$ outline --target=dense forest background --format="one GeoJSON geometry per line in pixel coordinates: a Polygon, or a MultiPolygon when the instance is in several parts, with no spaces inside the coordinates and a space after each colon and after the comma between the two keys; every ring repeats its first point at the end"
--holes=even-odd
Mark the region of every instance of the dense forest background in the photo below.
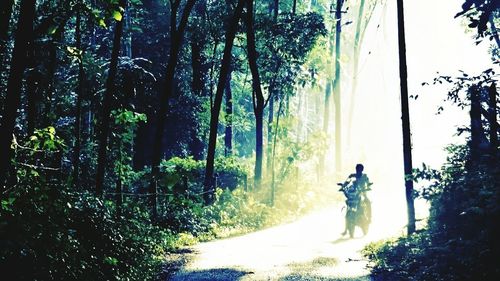
{"type": "MultiPolygon", "coordinates": [[[[353,162],[344,155],[355,136],[351,128],[359,105],[356,101],[361,48],[373,15],[384,11],[387,3],[383,0],[336,1],[164,0],[1,0],[0,9],[0,270],[13,280],[143,280],[161,277],[165,253],[188,244],[250,231],[289,220],[341,195],[332,193],[331,184],[349,172],[353,162]],[[349,83],[348,91],[341,87],[349,83]]],[[[497,233],[488,227],[498,218],[498,140],[496,74],[492,68],[479,76],[437,77],[434,83],[451,83],[456,85],[446,98],[465,110],[471,108],[471,125],[463,131],[471,134],[469,145],[449,148],[457,161],[441,173],[424,169],[415,171],[415,178],[440,179],[421,195],[432,202],[436,221],[430,229],[440,229],[462,211],[467,189],[458,195],[449,188],[462,180],[464,188],[486,183],[478,194],[481,222],[486,233],[467,233],[466,241],[477,241],[488,249],[485,259],[494,260],[499,248],[489,248],[489,241],[497,233]]],[[[463,12],[457,11],[480,41],[490,39],[493,64],[497,66],[499,43],[497,30],[499,6],[495,1],[465,1],[463,12]]],[[[427,243],[453,239],[463,234],[447,231],[447,236],[417,236],[427,243]]],[[[377,260],[396,252],[379,250],[368,255],[377,260]]]]}

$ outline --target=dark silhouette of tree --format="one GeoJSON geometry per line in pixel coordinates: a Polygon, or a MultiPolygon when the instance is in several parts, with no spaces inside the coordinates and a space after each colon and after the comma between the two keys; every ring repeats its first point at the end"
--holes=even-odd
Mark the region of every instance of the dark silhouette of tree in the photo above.
{"type": "Polygon", "coordinates": [[[225,92],[226,93],[225,98],[225,104],[226,116],[225,114],[226,120],[225,132],[224,141],[225,151],[224,156],[228,157],[232,156],[233,152],[233,97],[232,93],[231,84],[232,71],[230,68],[227,78],[225,92]]]}
{"type": "Polygon", "coordinates": [[[180,5],[180,0],[172,1],[171,14],[171,39],[172,43],[169,56],[165,77],[163,92],[160,101],[160,109],[158,115],[158,122],[155,135],[151,171],[151,180],[149,189],[150,197],[150,207],[153,211],[152,216],[157,218],[157,180],[160,170],[160,164],[162,157],[162,143],[168,110],[168,103],[173,91],[175,71],[177,64],[180,50],[184,36],[184,32],[188,23],[189,16],[196,0],[188,0],[182,13],[179,25],[177,25],[177,12],[180,5]]]}
{"type": "MultiPolygon", "coordinates": [[[[12,13],[13,8],[14,0],[2,0],[0,3],[0,65],[3,65],[4,53],[6,52],[6,48],[8,40],[8,35],[9,25],[12,13]]],[[[1,69],[0,70],[3,70],[3,66],[1,69]]]]}
{"type": "MultiPolygon", "coordinates": [[[[122,19],[116,22],[113,42],[113,46],[107,80],[106,81],[106,89],[102,107],[101,122],[99,137],[99,142],[97,166],[96,185],[96,194],[102,197],[104,190],[104,178],[107,161],[106,157],[108,149],[108,139],[110,124],[111,103],[116,89],[115,81],[117,75],[119,55],[121,48],[121,42],[123,31],[124,22],[122,17],[122,19]]],[[[127,5],[126,0],[120,0],[119,5],[124,9],[127,5]]]]}
{"type": "MultiPolygon", "coordinates": [[[[205,73],[207,61],[206,57],[203,53],[203,49],[207,45],[205,41],[204,35],[202,30],[192,30],[193,34],[191,36],[191,64],[193,73],[191,87],[194,96],[199,98],[207,94],[206,87],[206,77],[205,73]]],[[[192,155],[195,160],[202,160],[203,158],[204,143],[197,134],[199,126],[191,130],[191,139],[189,143],[189,149],[192,155]]],[[[201,26],[206,23],[206,18],[204,15],[206,12],[206,2],[198,2],[198,4],[194,7],[197,17],[201,18],[195,26],[201,26]]]]}
{"type": "Polygon", "coordinates": [[[245,19],[247,39],[248,60],[252,76],[252,85],[253,93],[252,97],[256,124],[256,156],[254,172],[254,184],[256,189],[260,188],[262,179],[263,149],[263,116],[266,103],[262,92],[260,79],[257,62],[258,57],[256,48],[253,14],[253,0],[247,0],[247,11],[245,19]]]}
{"type": "Polygon", "coordinates": [[[408,235],[412,234],[415,230],[415,214],[413,192],[414,194],[413,180],[408,177],[412,172],[412,163],[411,140],[410,123],[408,97],[407,70],[406,54],[404,14],[403,0],[397,0],[398,30],[399,58],[400,88],[401,92],[402,123],[403,141],[404,170],[408,220],[407,231],[408,235]]]}
{"type": "Polygon", "coordinates": [[[81,23],[82,6],[83,4],[81,0],[78,3],[78,10],[76,16],[76,20],[75,41],[76,48],[79,52],[78,69],[78,82],[76,94],[77,94],[76,108],[75,119],[75,127],[74,132],[75,136],[73,172],[73,184],[75,188],[79,188],[80,162],[81,140],[81,116],[84,86],[84,78],[83,55],[84,55],[82,47],[82,21],[81,23]]]}
{"type": "Polygon", "coordinates": [[[29,44],[32,40],[33,32],[33,23],[35,15],[35,10],[36,0],[23,0],[20,4],[20,11],[17,29],[15,36],[15,41],[11,65],[10,74],[8,80],[4,111],[0,126],[0,154],[2,157],[0,160],[0,186],[4,184],[7,177],[7,172],[10,166],[12,152],[10,147],[18,109],[21,102],[21,92],[23,75],[27,65],[27,52],[29,48],[29,44]]]}
{"type": "Polygon", "coordinates": [[[235,9],[233,15],[226,32],[224,49],[220,73],[218,79],[217,88],[211,111],[210,125],[209,138],[206,163],[204,185],[204,199],[207,204],[211,203],[213,200],[215,184],[214,175],[214,169],[215,153],[217,137],[217,129],[219,121],[219,115],[221,107],[224,90],[227,83],[227,77],[231,67],[232,51],[234,40],[237,30],[239,21],[242,15],[245,2],[245,0],[239,0],[235,9]]]}
{"type": "MultiPolygon", "coordinates": [[[[266,165],[267,175],[269,175],[272,169],[272,163],[273,139],[273,128],[275,101],[279,99],[276,95],[277,86],[276,83],[276,77],[278,74],[280,66],[277,62],[274,67],[275,68],[274,72],[275,74],[269,86],[269,98],[268,116],[267,135],[267,146],[266,165]]],[[[278,23],[279,7],[279,1],[275,0],[273,4],[269,10],[272,12],[273,23],[276,27],[278,23]]],[[[276,53],[274,53],[273,58],[275,62],[277,61],[276,57],[276,53]]]]}
{"type": "Polygon", "coordinates": [[[491,153],[494,158],[492,163],[496,163],[495,160],[498,155],[498,144],[499,146],[498,137],[498,132],[499,128],[497,118],[498,109],[497,108],[497,95],[496,84],[494,81],[488,89],[489,96],[489,100],[488,102],[489,106],[488,119],[490,125],[489,132],[490,141],[491,153]]]}

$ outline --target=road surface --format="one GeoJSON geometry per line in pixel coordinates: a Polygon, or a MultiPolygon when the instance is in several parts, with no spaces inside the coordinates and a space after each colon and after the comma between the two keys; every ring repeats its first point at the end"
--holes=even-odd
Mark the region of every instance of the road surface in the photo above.
{"type": "Polygon", "coordinates": [[[360,251],[367,243],[392,236],[399,235],[404,232],[405,210],[403,205],[394,206],[393,200],[373,200],[373,213],[374,217],[369,234],[363,237],[359,227],[353,240],[341,236],[344,224],[341,206],[335,206],[312,214],[292,223],[274,227],[242,236],[199,244],[194,247],[192,257],[189,262],[168,280],[175,281],[210,280],[344,280],[370,280],[367,262],[361,255],[360,251]]]}

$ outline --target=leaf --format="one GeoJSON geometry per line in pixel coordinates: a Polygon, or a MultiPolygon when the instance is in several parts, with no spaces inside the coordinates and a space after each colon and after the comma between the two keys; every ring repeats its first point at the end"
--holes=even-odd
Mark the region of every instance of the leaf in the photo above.
{"type": "Polygon", "coordinates": [[[104,28],[107,28],[107,26],[104,20],[105,19],[100,18],[98,21],[99,25],[100,26],[104,28]]]}
{"type": "Polygon", "coordinates": [[[122,13],[119,11],[116,10],[112,12],[112,17],[117,21],[121,21],[123,17],[122,13]]]}
{"type": "Polygon", "coordinates": [[[50,126],[49,125],[48,130],[51,135],[55,135],[55,131],[56,132],[54,127],[50,126]]]}
{"type": "Polygon", "coordinates": [[[52,35],[56,33],[57,29],[57,26],[50,26],[48,30],[48,35],[52,35]]]}

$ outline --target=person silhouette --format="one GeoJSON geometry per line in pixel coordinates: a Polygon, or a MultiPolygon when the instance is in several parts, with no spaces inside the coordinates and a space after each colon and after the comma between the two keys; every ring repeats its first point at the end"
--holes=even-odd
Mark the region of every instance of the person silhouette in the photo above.
{"type": "MultiPolygon", "coordinates": [[[[350,174],[347,179],[346,182],[352,181],[352,183],[346,191],[344,192],[347,198],[346,201],[346,205],[353,204],[359,205],[361,199],[365,200],[365,206],[367,209],[367,217],[371,219],[371,204],[369,200],[367,200],[366,193],[368,191],[371,184],[367,175],[363,172],[365,167],[361,164],[357,164],[355,168],[356,173],[350,174]]],[[[345,228],[341,236],[347,235],[348,217],[346,213],[345,222],[345,228]]]]}

